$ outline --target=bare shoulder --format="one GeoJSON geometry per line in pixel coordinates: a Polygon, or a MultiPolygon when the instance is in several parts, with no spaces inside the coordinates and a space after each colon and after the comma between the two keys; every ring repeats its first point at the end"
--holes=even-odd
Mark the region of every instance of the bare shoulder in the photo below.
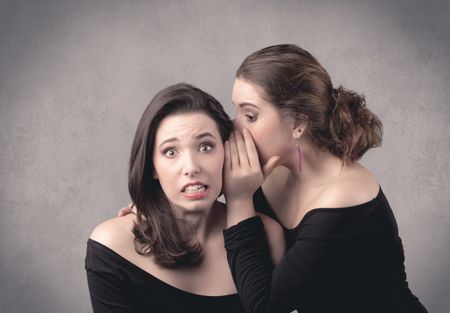
{"type": "Polygon", "coordinates": [[[263,223],[270,249],[271,253],[272,261],[273,259],[274,264],[278,264],[281,260],[284,254],[285,250],[285,240],[284,233],[283,229],[280,224],[273,219],[261,213],[255,213],[260,217],[263,223]]]}
{"type": "Polygon", "coordinates": [[[353,206],[369,202],[377,196],[379,191],[379,184],[376,178],[368,169],[357,163],[345,171],[345,173],[339,179],[329,184],[321,191],[314,204],[314,207],[318,207],[337,208],[353,206]]]}
{"type": "Polygon", "coordinates": [[[96,226],[90,235],[90,239],[98,242],[116,251],[121,251],[124,247],[128,247],[133,241],[134,236],[132,232],[132,227],[133,229],[135,214],[129,214],[122,217],[117,217],[109,219],[96,226]]]}

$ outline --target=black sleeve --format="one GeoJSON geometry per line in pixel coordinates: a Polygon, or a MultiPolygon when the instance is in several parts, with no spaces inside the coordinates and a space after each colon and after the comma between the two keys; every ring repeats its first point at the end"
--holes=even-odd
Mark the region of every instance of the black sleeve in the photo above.
{"type": "Polygon", "coordinates": [[[115,266],[113,261],[99,249],[94,245],[88,245],[87,253],[85,261],[85,267],[87,274],[87,278],[91,301],[94,313],[105,313],[109,312],[120,313],[128,313],[135,312],[129,293],[130,291],[124,275],[120,271],[120,269],[115,266]]]}
{"type": "Polygon", "coordinates": [[[253,196],[253,201],[254,207],[256,211],[264,214],[270,217],[276,221],[278,221],[278,220],[275,214],[268,203],[266,198],[263,192],[261,187],[259,187],[256,191],[253,196]]]}
{"type": "Polygon", "coordinates": [[[322,247],[309,241],[298,238],[294,244],[287,252],[275,269],[270,258],[269,248],[266,239],[263,225],[260,217],[252,217],[224,230],[225,247],[227,251],[228,262],[239,294],[247,313],[284,312],[290,312],[295,309],[295,303],[298,303],[300,297],[304,294],[314,272],[319,271],[322,247]]]}

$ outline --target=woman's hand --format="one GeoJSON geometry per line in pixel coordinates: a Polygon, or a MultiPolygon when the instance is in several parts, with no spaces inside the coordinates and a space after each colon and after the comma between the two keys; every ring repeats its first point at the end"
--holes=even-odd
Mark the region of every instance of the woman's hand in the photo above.
{"type": "Polygon", "coordinates": [[[122,217],[131,213],[136,214],[136,208],[133,203],[129,203],[127,207],[124,207],[119,210],[117,215],[118,217],[122,217]]]}
{"type": "Polygon", "coordinates": [[[229,141],[225,143],[224,181],[224,194],[226,199],[228,211],[228,225],[233,225],[241,220],[255,215],[252,200],[253,193],[261,186],[265,178],[275,167],[279,157],[275,156],[270,159],[262,170],[260,165],[256,147],[250,133],[245,128],[242,135],[238,130],[232,134],[229,141]]]}

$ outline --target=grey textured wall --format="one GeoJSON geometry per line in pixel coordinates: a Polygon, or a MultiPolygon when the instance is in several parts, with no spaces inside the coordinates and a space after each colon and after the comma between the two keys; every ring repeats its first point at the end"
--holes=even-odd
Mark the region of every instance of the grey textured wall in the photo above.
{"type": "Polygon", "coordinates": [[[449,184],[450,155],[449,108],[450,46],[450,1],[279,1],[139,1],[49,1],[1,0],[0,5],[0,196],[0,312],[91,312],[84,270],[85,243],[93,227],[104,219],[114,216],[119,208],[128,202],[127,183],[127,164],[132,138],[140,116],[151,97],[162,87],[180,81],[190,82],[215,95],[233,116],[230,96],[234,71],[247,54],[265,46],[278,43],[296,43],[312,52],[329,71],[335,84],[342,84],[365,94],[370,108],[380,116],[384,124],[384,146],[368,153],[362,161],[375,172],[394,209],[405,246],[407,272],[411,288],[431,312],[450,312],[450,269],[449,184]]]}

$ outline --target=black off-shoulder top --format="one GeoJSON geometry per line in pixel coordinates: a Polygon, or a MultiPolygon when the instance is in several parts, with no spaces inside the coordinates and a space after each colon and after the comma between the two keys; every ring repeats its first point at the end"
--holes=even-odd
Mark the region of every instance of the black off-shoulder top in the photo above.
{"type": "MultiPolygon", "coordinates": [[[[396,221],[388,201],[380,188],[378,195],[371,201],[359,205],[342,208],[320,208],[309,211],[295,228],[291,229],[284,228],[287,242],[287,250],[281,262],[275,268],[271,261],[269,249],[260,217],[252,217],[224,230],[225,244],[228,260],[238,291],[247,312],[290,312],[296,310],[301,313],[338,312],[406,312],[415,313],[427,311],[411,292],[407,284],[404,262],[404,252],[396,221]]],[[[276,215],[269,205],[260,188],[253,197],[256,210],[278,220],[276,215]]]]}
{"type": "Polygon", "coordinates": [[[200,295],[181,290],[162,281],[124,258],[109,248],[89,238],[87,245],[87,252],[85,260],[85,266],[92,305],[94,313],[136,313],[146,312],[150,313],[161,312],[173,313],[184,312],[217,312],[226,313],[233,312],[244,313],[238,294],[219,296],[210,296],[200,295]]]}

